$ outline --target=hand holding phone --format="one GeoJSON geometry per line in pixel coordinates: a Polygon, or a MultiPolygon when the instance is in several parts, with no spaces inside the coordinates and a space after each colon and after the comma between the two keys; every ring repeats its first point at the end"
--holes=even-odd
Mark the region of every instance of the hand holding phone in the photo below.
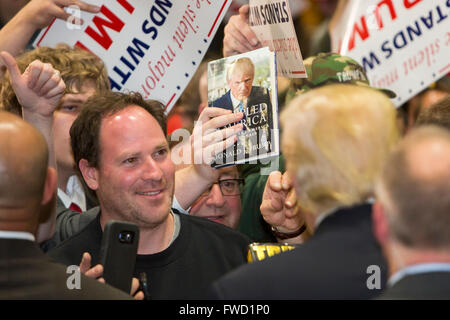
{"type": "Polygon", "coordinates": [[[115,287],[129,294],[130,292],[135,265],[139,238],[139,229],[136,224],[112,220],[105,225],[103,234],[100,255],[100,263],[104,268],[103,277],[106,283],[115,287]]]}

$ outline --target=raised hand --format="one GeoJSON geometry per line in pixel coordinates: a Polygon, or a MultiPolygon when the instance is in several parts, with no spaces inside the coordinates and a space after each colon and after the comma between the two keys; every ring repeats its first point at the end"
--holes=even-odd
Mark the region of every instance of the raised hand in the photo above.
{"type": "MultiPolygon", "coordinates": [[[[83,23],[83,20],[71,15],[63,9],[64,7],[71,6],[78,6],[80,10],[92,13],[96,13],[100,11],[99,7],[77,0],[31,0],[4,26],[0,30],[0,51],[4,50],[16,56],[24,50],[35,32],[40,29],[48,26],[55,18],[58,19],[66,20],[70,23],[79,25],[83,23]]],[[[0,69],[0,76],[2,73],[2,69],[0,69]]],[[[2,66],[1,59],[0,66],[2,66]]]]}
{"type": "Polygon", "coordinates": [[[189,154],[190,164],[176,171],[175,186],[175,196],[180,206],[185,209],[190,207],[195,200],[210,186],[217,181],[219,175],[218,171],[210,166],[216,155],[234,144],[237,140],[237,133],[242,130],[242,124],[236,124],[232,126],[218,130],[217,129],[234,123],[240,121],[243,117],[243,113],[233,113],[229,110],[212,107],[207,107],[201,113],[190,138],[190,143],[185,144],[183,148],[183,154],[189,154]]]}
{"type": "Polygon", "coordinates": [[[261,45],[258,40],[255,34],[252,30],[249,25],[248,19],[249,15],[249,5],[242,5],[239,10],[239,14],[231,17],[228,22],[224,29],[223,49],[223,53],[224,57],[226,57],[238,54],[243,53],[261,48],[261,45]]]}
{"type": "MultiPolygon", "coordinates": [[[[102,265],[98,263],[95,267],[91,267],[91,263],[92,259],[90,254],[88,252],[84,252],[79,267],[81,273],[88,277],[95,279],[101,283],[105,283],[105,281],[102,277],[104,269],[102,265]]],[[[132,283],[130,291],[130,295],[136,300],[144,300],[144,293],[141,291],[139,291],[139,280],[136,278],[132,278],[132,283]]]]}
{"type": "Polygon", "coordinates": [[[38,60],[33,61],[22,74],[13,56],[6,52],[1,52],[0,55],[9,72],[12,86],[18,100],[25,112],[37,114],[46,117],[52,116],[54,111],[58,105],[64,93],[66,87],[59,72],[52,67],[51,64],[44,63],[38,60]]]}
{"type": "Polygon", "coordinates": [[[216,130],[239,121],[243,118],[243,113],[233,113],[229,110],[213,107],[208,107],[203,110],[198,119],[191,135],[191,143],[194,148],[193,152],[195,161],[199,163],[199,158],[209,165],[212,161],[214,156],[219,152],[224,150],[233,144],[236,140],[236,134],[241,131],[243,127],[242,124],[238,124],[218,130],[216,130]],[[201,149],[195,148],[197,147],[201,147],[201,149]]]}
{"type": "Polygon", "coordinates": [[[72,16],[64,10],[64,7],[73,6],[77,6],[81,10],[92,13],[99,13],[100,8],[82,1],[76,0],[32,0],[23,8],[21,13],[35,29],[43,28],[49,25],[54,18],[72,22],[76,24],[82,24],[84,21],[72,16]]]}
{"type": "Polygon", "coordinates": [[[217,171],[210,166],[214,159],[215,155],[221,152],[234,144],[237,140],[237,133],[243,129],[243,124],[236,124],[232,126],[218,130],[220,128],[234,123],[243,119],[243,113],[233,113],[229,110],[212,107],[207,107],[201,113],[191,136],[191,142],[193,161],[197,168],[205,176],[210,176],[213,183],[218,176],[217,171]]]}
{"type": "Polygon", "coordinates": [[[265,221],[272,226],[277,228],[278,231],[285,233],[290,233],[294,232],[302,227],[304,223],[304,218],[297,205],[297,200],[292,180],[287,171],[284,175],[279,171],[275,171],[270,174],[266,184],[260,209],[261,212],[265,221]]]}
{"type": "MultiPolygon", "coordinates": [[[[50,64],[45,64],[37,60],[33,61],[22,74],[13,56],[3,50],[0,55],[10,75],[11,83],[13,89],[19,102],[22,106],[22,112],[24,120],[30,123],[43,134],[48,146],[48,166],[57,169],[56,161],[53,142],[53,113],[63,96],[66,87],[60,75],[59,71],[55,70],[50,64]]],[[[47,222],[40,224],[37,233],[41,240],[51,238],[55,231],[56,219],[56,206],[51,206],[51,216],[47,222]]]]}

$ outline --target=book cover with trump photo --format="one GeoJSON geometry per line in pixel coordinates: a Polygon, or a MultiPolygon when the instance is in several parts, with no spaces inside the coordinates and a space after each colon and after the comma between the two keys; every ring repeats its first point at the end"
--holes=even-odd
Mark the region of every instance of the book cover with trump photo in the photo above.
{"type": "Polygon", "coordinates": [[[246,163],[255,163],[259,160],[270,158],[279,155],[279,138],[276,65],[275,54],[266,47],[257,50],[213,61],[208,64],[208,96],[209,106],[227,109],[235,113],[242,112],[245,116],[237,123],[242,123],[244,129],[238,133],[236,143],[222,152],[216,155],[212,166],[218,168],[230,165],[246,163]]]}

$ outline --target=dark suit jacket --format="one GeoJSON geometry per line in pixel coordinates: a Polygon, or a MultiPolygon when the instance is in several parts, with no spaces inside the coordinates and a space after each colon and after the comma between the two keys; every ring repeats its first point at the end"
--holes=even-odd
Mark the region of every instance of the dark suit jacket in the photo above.
{"type": "Polygon", "coordinates": [[[230,110],[233,112],[233,107],[231,97],[231,92],[229,89],[224,95],[217,99],[212,102],[209,106],[212,107],[216,107],[225,109],[230,110]]]}
{"type": "Polygon", "coordinates": [[[58,197],[57,205],[56,228],[55,233],[52,238],[40,244],[41,250],[47,252],[55,247],[65,240],[69,238],[78,232],[85,227],[93,220],[97,217],[100,210],[98,206],[92,208],[85,212],[81,213],[76,212],[66,208],[60,199],[58,197]]]}
{"type": "Polygon", "coordinates": [[[450,299],[450,272],[430,272],[428,273],[421,273],[407,276],[401,279],[392,286],[387,288],[379,298],[381,300],[392,300],[397,299],[412,300],[433,299],[431,300],[450,299]]]}
{"type": "Polygon", "coordinates": [[[377,289],[368,290],[367,281],[372,274],[367,272],[368,265],[380,265],[381,273],[381,288],[385,285],[387,267],[380,248],[372,235],[371,212],[371,205],[364,204],[354,207],[340,210],[325,218],[319,226],[311,239],[294,250],[280,254],[260,262],[252,263],[239,268],[226,275],[213,284],[211,291],[212,298],[237,300],[244,299],[366,299],[374,298],[382,291],[377,289]]]}
{"type": "Polygon", "coordinates": [[[68,278],[74,274],[67,273],[67,267],[53,261],[42,252],[35,243],[27,240],[7,239],[0,239],[0,299],[108,299],[112,299],[116,300],[131,299],[130,296],[116,289],[81,275],[80,289],[68,289],[67,284],[68,278]]]}

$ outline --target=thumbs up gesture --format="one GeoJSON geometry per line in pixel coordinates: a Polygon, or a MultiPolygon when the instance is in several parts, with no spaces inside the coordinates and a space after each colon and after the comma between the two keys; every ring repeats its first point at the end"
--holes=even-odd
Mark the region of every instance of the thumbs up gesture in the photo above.
{"type": "Polygon", "coordinates": [[[19,102],[22,106],[25,113],[33,113],[44,117],[48,117],[52,116],[54,111],[58,105],[64,93],[66,86],[60,75],[59,71],[55,70],[51,64],[46,63],[36,60],[29,64],[22,75],[16,62],[13,56],[3,50],[0,55],[4,62],[10,75],[11,83],[13,89],[19,102]]]}

